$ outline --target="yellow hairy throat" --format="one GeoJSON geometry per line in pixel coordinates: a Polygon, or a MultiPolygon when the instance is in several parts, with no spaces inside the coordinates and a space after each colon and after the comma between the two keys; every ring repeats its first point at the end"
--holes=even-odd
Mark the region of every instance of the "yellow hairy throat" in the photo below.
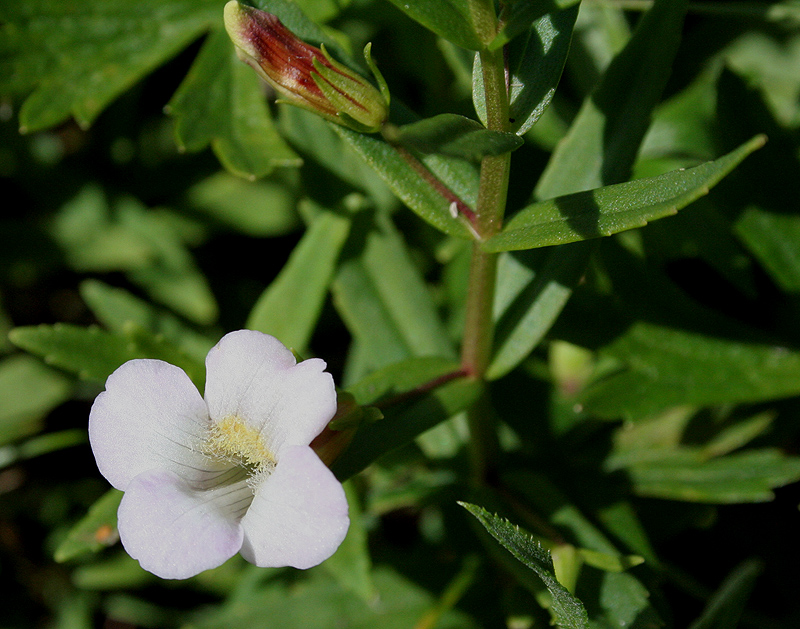
{"type": "Polygon", "coordinates": [[[211,425],[209,436],[205,444],[204,451],[210,456],[242,466],[255,472],[270,471],[275,467],[276,461],[275,457],[265,444],[263,439],[259,432],[246,424],[242,418],[236,415],[230,415],[211,425]]]}

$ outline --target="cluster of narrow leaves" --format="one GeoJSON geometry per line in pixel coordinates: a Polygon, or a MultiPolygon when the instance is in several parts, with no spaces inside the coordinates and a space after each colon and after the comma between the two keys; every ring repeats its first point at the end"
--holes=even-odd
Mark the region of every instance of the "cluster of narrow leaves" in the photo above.
{"type": "MultiPolygon", "coordinates": [[[[182,367],[202,391],[206,351],[232,326],[273,333],[300,355],[320,354],[336,373],[343,394],[358,410],[333,428],[355,433],[331,469],[346,485],[353,526],[336,556],[304,577],[229,563],[186,586],[218,599],[213,606],[188,614],[141,593],[154,580],[114,547],[118,493],[96,484],[77,493],[70,513],[42,521],[53,530],[47,550],[73,568],[53,612],[61,626],[96,614],[145,625],[269,626],[268,617],[287,627],[371,626],[470,627],[553,622],[562,627],[734,627],[760,571],[772,569],[746,548],[732,549],[704,593],[691,574],[698,566],[667,556],[671,539],[685,539],[717,517],[725,541],[727,504],[771,502],[777,489],[800,479],[797,445],[800,360],[796,330],[800,284],[800,218],[791,210],[800,168],[796,143],[800,78],[771,70],[800,65],[797,8],[789,2],[747,8],[725,42],[707,35],[720,27],[713,16],[687,32],[685,0],[658,0],[641,16],[577,0],[502,3],[502,29],[488,36],[474,9],[482,0],[256,1],[295,33],[349,63],[365,32],[394,34],[372,43],[377,63],[401,69],[430,91],[417,115],[405,107],[401,80],[386,72],[393,94],[391,128],[384,136],[360,134],[291,107],[270,105],[256,75],[237,59],[222,26],[222,1],[25,0],[0,7],[0,91],[25,139],[4,123],[10,149],[0,153],[0,167],[38,210],[35,218],[20,206],[3,226],[3,302],[0,374],[0,467],[32,470],[43,455],[90,459],[85,443],[85,406],[112,371],[130,358],[158,358],[182,367]],[[486,384],[462,377],[458,356],[474,234],[451,210],[452,195],[474,210],[482,157],[513,152],[508,218],[499,234],[478,242],[484,252],[499,254],[493,353],[486,384]],[[497,482],[476,492],[464,473],[469,446],[463,414],[474,403],[489,403],[500,425],[497,482]],[[510,125],[507,132],[488,132],[480,53],[505,47],[509,71],[510,125]],[[63,306],[42,325],[7,298],[61,280],[66,271],[80,298],[79,315],[63,306]],[[157,91],[161,135],[142,123],[134,142],[121,121],[157,91]],[[96,168],[96,148],[69,144],[75,135],[92,139],[131,181],[96,168]],[[690,611],[672,608],[660,584],[664,580],[698,598],[690,611]],[[45,424],[69,399],[83,403],[66,424],[45,424]],[[689,32],[697,63],[690,65],[680,37],[689,32]],[[486,536],[455,503],[463,505],[493,537],[486,536]],[[529,536],[487,507],[534,531],[529,536]],[[146,78],[164,64],[169,79],[146,78]],[[442,74],[453,83],[435,96],[442,74]],[[565,71],[566,95],[555,89],[565,71]]],[[[778,618],[795,603],[774,597],[750,615],[752,627],[778,618]]]]}

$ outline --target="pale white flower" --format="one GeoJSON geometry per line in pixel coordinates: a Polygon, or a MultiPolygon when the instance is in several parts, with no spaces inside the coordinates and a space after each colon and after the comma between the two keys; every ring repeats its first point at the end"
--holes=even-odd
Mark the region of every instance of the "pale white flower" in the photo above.
{"type": "Polygon", "coordinates": [[[347,502],[341,485],[309,446],[337,411],[335,387],[322,359],[310,359],[297,364],[293,354],[275,338],[258,332],[244,330],[227,334],[206,356],[207,377],[204,400],[182,369],[158,360],[143,359],[126,362],[107,379],[106,389],[95,401],[89,417],[89,438],[100,471],[115,488],[125,491],[118,513],[118,528],[124,548],[147,570],[163,578],[186,578],[221,564],[238,552],[257,566],[309,568],[327,559],[341,543],[349,526],[347,502]]]}

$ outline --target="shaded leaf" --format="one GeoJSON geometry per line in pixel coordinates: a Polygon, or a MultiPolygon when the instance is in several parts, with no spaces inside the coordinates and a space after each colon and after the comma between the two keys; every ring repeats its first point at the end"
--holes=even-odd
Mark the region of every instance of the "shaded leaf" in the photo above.
{"type": "Polygon", "coordinates": [[[68,378],[44,365],[38,360],[30,356],[17,355],[6,358],[0,362],[0,445],[4,445],[26,436],[33,434],[41,428],[41,420],[52,410],[71,397],[72,385],[68,378]]]}
{"type": "Polygon", "coordinates": [[[486,377],[491,380],[501,377],[518,365],[540,342],[553,324],[571,295],[574,287],[582,276],[589,258],[590,245],[581,244],[551,249],[543,256],[536,256],[536,260],[519,254],[516,258],[508,255],[501,258],[498,270],[498,291],[496,295],[494,316],[496,324],[493,356],[486,377]],[[519,287],[510,295],[505,294],[504,286],[509,280],[519,283],[519,287]],[[517,276],[519,279],[511,280],[510,276],[517,276]]]}
{"type": "Polygon", "coordinates": [[[649,221],[671,215],[705,194],[746,157],[765,143],[765,136],[757,136],[744,145],[717,160],[690,169],[673,171],[656,177],[641,179],[565,196],[533,204],[523,209],[508,222],[501,232],[483,243],[484,251],[495,252],[528,249],[601,237],[646,225],[649,221]]]}
{"type": "Polygon", "coordinates": [[[472,21],[470,3],[466,0],[440,0],[433,2],[426,0],[390,0],[395,6],[410,17],[438,35],[463,48],[475,50],[480,50],[485,47],[472,21]]]}
{"type": "Polygon", "coordinates": [[[402,145],[426,153],[436,153],[476,161],[487,155],[498,155],[515,150],[523,144],[523,140],[514,134],[488,130],[479,123],[468,118],[454,114],[442,114],[399,127],[396,132],[396,142],[402,145]]]}
{"type": "Polygon", "coordinates": [[[257,182],[246,181],[224,172],[219,172],[199,182],[187,190],[186,201],[191,208],[208,216],[249,236],[262,237],[284,235],[293,231],[301,225],[296,209],[295,195],[289,190],[286,184],[278,179],[263,179],[257,182]]]}
{"type": "Polygon", "coordinates": [[[117,521],[117,510],[124,493],[116,489],[111,489],[94,503],[85,516],[75,525],[71,528],[67,536],[57,547],[54,554],[55,560],[60,563],[88,553],[95,553],[115,543],[119,539],[116,531],[117,521]]]}
{"type": "Polygon", "coordinates": [[[697,451],[682,447],[671,456],[649,463],[642,463],[626,468],[636,494],[667,499],[720,504],[771,501],[774,497],[772,489],[800,480],[800,458],[787,456],[774,449],[750,450],[708,460],[697,451]]]}
{"type": "Polygon", "coordinates": [[[635,324],[622,336],[602,350],[604,354],[618,360],[619,369],[587,387],[580,398],[588,411],[602,417],[635,419],[648,416],[673,406],[684,405],[700,406],[725,403],[754,402],[791,396],[800,395],[800,353],[774,346],[730,341],[640,322],[635,324]]]}
{"type": "Polygon", "coordinates": [[[299,166],[302,162],[283,140],[273,125],[258,76],[237,58],[227,33],[222,28],[211,33],[191,69],[168,105],[168,111],[175,119],[175,130],[179,147],[183,150],[198,151],[210,144],[223,165],[234,174],[252,179],[266,175],[278,166],[299,166]]]}
{"type": "Polygon", "coordinates": [[[555,577],[553,563],[549,552],[538,542],[505,519],[491,514],[481,507],[469,503],[458,502],[465,508],[484,526],[489,533],[518,559],[536,573],[545,584],[552,597],[552,610],[557,624],[562,627],[573,629],[584,629],[589,627],[587,612],[580,600],[570,593],[555,577]]]}
{"type": "Polygon", "coordinates": [[[125,334],[110,333],[95,327],[86,328],[59,323],[52,326],[45,325],[15,328],[8,336],[15,345],[43,358],[47,363],[73,373],[85,379],[103,382],[115,370],[126,361],[136,358],[157,358],[181,367],[199,388],[203,389],[205,378],[205,367],[203,363],[188,357],[172,345],[135,327],[130,327],[125,334]]]}
{"type": "Polygon", "coordinates": [[[672,61],[679,45],[686,0],[657,0],[653,7],[644,15],[627,45],[612,61],[595,92],[585,101],[567,135],[557,147],[536,187],[535,194],[537,199],[545,199],[628,180],[639,146],[650,123],[651,112],[659,100],[672,67],[672,61]]]}
{"type": "MultiPolygon", "coordinates": [[[[527,132],[539,119],[551,102],[562,73],[569,49],[578,9],[577,1],[573,6],[564,10],[548,12],[540,16],[531,24],[525,26],[525,35],[516,38],[508,47],[508,65],[510,74],[509,97],[509,130],[521,135],[527,132]]],[[[485,122],[486,116],[485,95],[480,57],[476,54],[473,72],[473,102],[479,118],[485,122]]],[[[518,2],[515,6],[534,7],[536,3],[518,2]]]]}
{"type": "Polygon", "coordinates": [[[214,340],[195,331],[175,316],[159,309],[123,289],[111,287],[97,280],[86,280],[80,284],[80,294],[100,323],[113,332],[125,333],[130,330],[132,325],[158,336],[162,336],[200,363],[204,362],[206,355],[213,345],[214,340]]]}
{"type": "Polygon", "coordinates": [[[750,559],[739,564],[726,578],[711,598],[700,617],[690,625],[689,629],[736,629],[750,593],[763,569],[763,564],[759,560],[750,559]]]}
{"type": "Polygon", "coordinates": [[[374,599],[377,592],[372,577],[372,564],[369,552],[367,534],[357,489],[352,480],[343,484],[348,501],[350,524],[346,537],[335,553],[324,562],[324,566],[342,586],[355,593],[365,601],[370,602],[374,599]]]}
{"type": "Polygon", "coordinates": [[[455,357],[455,351],[448,338],[428,288],[413,260],[400,234],[388,217],[365,212],[358,215],[333,285],[334,304],[354,337],[363,343],[369,365],[374,369],[412,356],[431,355],[455,357]]]}
{"type": "Polygon", "coordinates": [[[444,358],[426,357],[406,360],[377,371],[348,389],[359,405],[376,405],[383,412],[383,419],[360,425],[350,445],[331,467],[339,479],[346,479],[360,471],[384,454],[411,441],[419,434],[469,407],[480,396],[481,386],[477,381],[464,378],[460,373],[458,363],[444,358]]]}
{"type": "Polygon", "coordinates": [[[30,2],[3,3],[0,13],[2,32],[0,50],[0,93],[29,94],[20,111],[20,124],[23,131],[36,131],[62,122],[72,114],[82,127],[88,127],[108,104],[150,72],[178,53],[212,25],[221,24],[222,14],[219,0],[126,0],[110,3],[105,0],[34,0],[30,2]]]}
{"type": "Polygon", "coordinates": [[[576,9],[581,0],[539,0],[535,1],[518,0],[507,3],[509,8],[507,14],[503,16],[503,24],[500,31],[489,46],[489,50],[495,50],[505,45],[520,34],[528,30],[532,23],[540,20],[543,16],[574,7],[576,9]]]}
{"type": "Polygon", "coordinates": [[[800,292],[800,249],[797,244],[800,240],[800,217],[792,214],[778,214],[751,207],[741,215],[735,225],[735,231],[738,237],[757,259],[774,280],[783,290],[795,293],[800,292]]]}

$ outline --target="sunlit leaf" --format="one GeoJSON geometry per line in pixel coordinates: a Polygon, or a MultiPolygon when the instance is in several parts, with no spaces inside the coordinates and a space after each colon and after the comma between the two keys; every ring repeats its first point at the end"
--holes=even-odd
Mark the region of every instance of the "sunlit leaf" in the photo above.
{"type": "Polygon", "coordinates": [[[536,573],[545,584],[552,597],[552,610],[556,623],[562,627],[572,629],[585,629],[589,627],[587,612],[580,600],[570,593],[555,577],[554,568],[550,553],[529,535],[499,516],[491,514],[481,507],[469,503],[461,502],[460,504],[476,517],[492,536],[519,560],[536,573]]]}
{"type": "Polygon", "coordinates": [[[523,209],[511,219],[500,233],[484,242],[482,246],[487,251],[495,252],[527,249],[584,240],[609,235],[645,225],[650,221],[671,215],[705,194],[748,155],[766,142],[764,136],[757,136],[734,151],[716,160],[690,169],[674,171],[660,176],[617,184],[590,191],[581,192],[533,204],[523,209]]]}

